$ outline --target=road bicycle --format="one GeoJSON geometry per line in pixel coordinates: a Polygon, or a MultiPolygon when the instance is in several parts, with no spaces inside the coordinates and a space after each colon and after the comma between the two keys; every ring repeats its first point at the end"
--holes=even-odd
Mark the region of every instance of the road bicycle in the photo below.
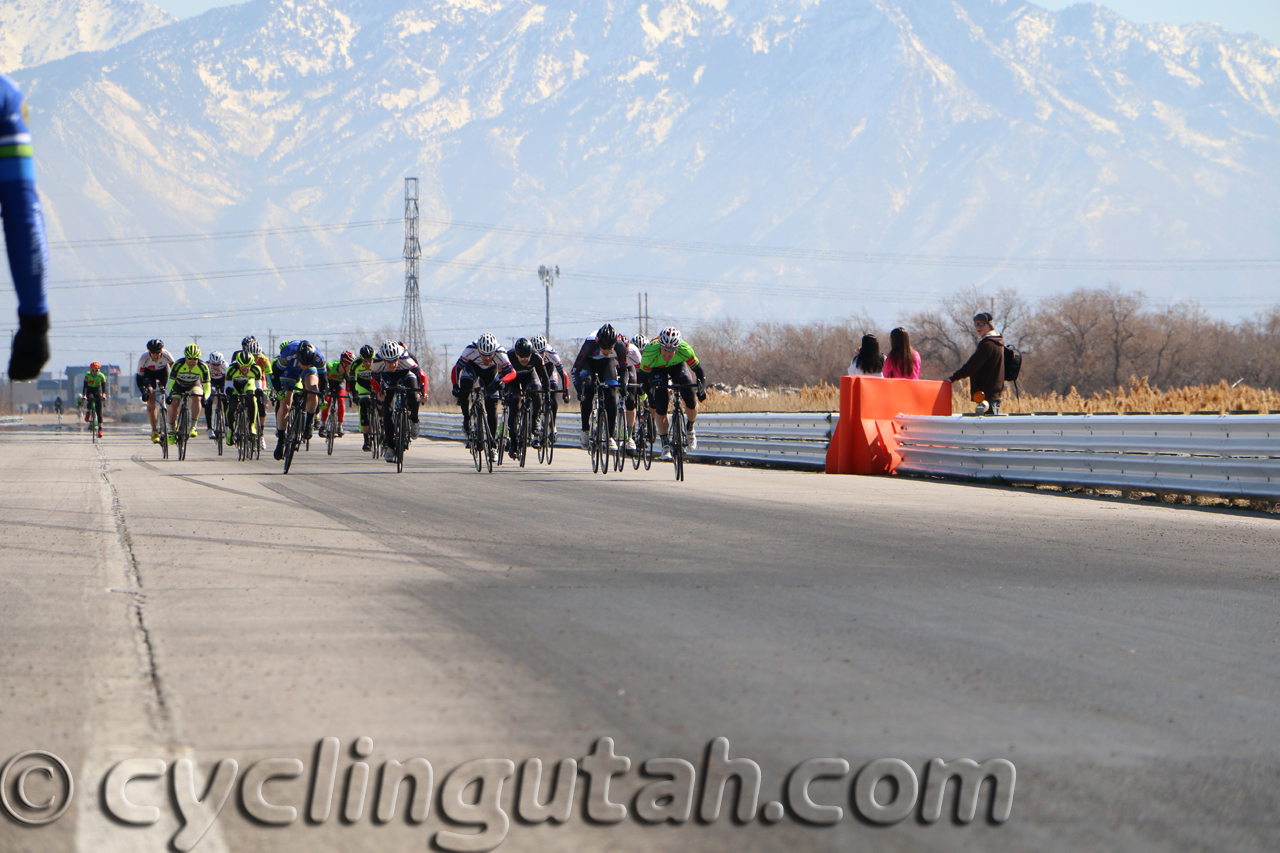
{"type": "Polygon", "coordinates": [[[325,398],[325,402],[327,414],[323,425],[326,441],[327,455],[332,456],[335,439],[341,426],[341,422],[338,416],[338,407],[337,403],[339,398],[337,394],[330,393],[325,398]]]}
{"type": "Polygon", "coordinates": [[[189,402],[192,395],[190,389],[180,392],[179,403],[175,425],[176,438],[175,440],[179,461],[185,461],[185,457],[191,428],[191,416],[189,402]]]}
{"type": "Polygon", "coordinates": [[[622,384],[618,390],[618,400],[615,415],[613,436],[616,447],[613,454],[613,470],[618,473],[624,469],[627,461],[627,453],[625,446],[628,435],[628,430],[626,422],[626,391],[629,386],[622,384]]]}
{"type": "Polygon", "coordinates": [[[231,435],[237,448],[239,462],[258,458],[260,451],[259,436],[252,431],[259,421],[253,411],[256,407],[256,391],[246,391],[248,381],[243,378],[234,380],[236,405],[232,426],[231,435]]]}
{"type": "Polygon", "coordinates": [[[538,457],[538,462],[550,464],[553,458],[556,433],[555,413],[551,402],[554,394],[559,393],[550,389],[539,392],[540,402],[540,411],[534,431],[537,437],[538,457]]]}
{"type": "MultiPolygon", "coordinates": [[[[528,450],[533,434],[532,402],[533,394],[542,392],[523,391],[512,395],[515,399],[516,412],[516,430],[507,437],[510,448],[510,452],[514,454],[522,469],[526,464],[528,450]]],[[[503,446],[500,438],[499,451],[499,464],[502,460],[503,446]]],[[[506,413],[504,410],[504,421],[506,413]]]]}
{"type": "Polygon", "coordinates": [[[669,424],[669,439],[675,476],[676,481],[684,481],[684,466],[686,455],[687,433],[688,427],[684,404],[680,391],[697,387],[691,383],[676,383],[672,382],[669,387],[669,407],[671,412],[669,424]]]}
{"type": "Polygon", "coordinates": [[[250,394],[241,395],[236,409],[234,425],[234,436],[239,461],[245,461],[256,458],[259,451],[258,437],[250,432],[257,419],[251,413],[251,407],[245,398],[251,398],[250,394]]]}
{"type": "Polygon", "coordinates": [[[92,443],[96,444],[98,440],[98,432],[101,427],[100,408],[91,401],[87,401],[87,415],[89,431],[91,436],[92,443]]]}
{"type": "MultiPolygon", "coordinates": [[[[594,399],[589,424],[589,452],[591,457],[593,473],[607,474],[612,460],[612,452],[609,445],[610,437],[608,429],[608,404],[603,388],[619,386],[616,380],[608,380],[603,382],[596,381],[594,399]]],[[[617,452],[622,452],[620,446],[617,452]]]]}
{"type": "Polygon", "coordinates": [[[642,463],[646,470],[650,470],[653,460],[655,442],[658,442],[654,416],[649,404],[648,395],[641,390],[637,404],[635,428],[633,432],[633,438],[636,448],[633,458],[633,468],[637,470],[642,463]]]}
{"type": "Polygon", "coordinates": [[[160,438],[159,442],[162,452],[162,459],[167,460],[169,456],[167,405],[166,396],[156,383],[152,383],[148,389],[149,399],[154,400],[156,412],[156,430],[160,438]]]}
{"type": "Polygon", "coordinates": [[[222,392],[214,388],[209,399],[209,419],[216,443],[218,456],[222,456],[226,434],[226,426],[225,398],[222,392]]]}
{"type": "Polygon", "coordinates": [[[304,388],[299,388],[294,391],[291,404],[288,411],[283,439],[284,463],[283,473],[287,474],[290,469],[294,455],[300,446],[305,446],[309,450],[309,436],[306,431],[306,407],[307,395],[319,396],[319,392],[304,388]]]}
{"type": "Polygon", "coordinates": [[[369,448],[374,454],[374,460],[383,454],[383,412],[378,404],[378,398],[371,397],[369,403],[369,448]]]}
{"type": "Polygon", "coordinates": [[[391,411],[394,443],[392,447],[395,459],[397,473],[403,472],[404,455],[411,440],[413,425],[410,415],[410,408],[405,401],[408,395],[418,393],[417,386],[398,384],[387,389],[386,393],[394,395],[391,411]]]}
{"type": "Polygon", "coordinates": [[[489,473],[493,470],[495,446],[494,439],[490,431],[485,403],[485,392],[477,382],[472,386],[468,407],[470,429],[469,444],[477,472],[483,472],[486,465],[489,473]]]}

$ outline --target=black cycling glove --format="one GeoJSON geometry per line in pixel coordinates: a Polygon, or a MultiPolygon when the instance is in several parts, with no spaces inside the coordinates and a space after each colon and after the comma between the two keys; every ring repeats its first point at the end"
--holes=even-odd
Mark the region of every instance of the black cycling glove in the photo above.
{"type": "Polygon", "coordinates": [[[24,381],[38,378],[41,369],[48,360],[50,355],[47,337],[49,326],[49,315],[25,315],[18,313],[19,328],[13,339],[9,372],[11,380],[24,381]]]}

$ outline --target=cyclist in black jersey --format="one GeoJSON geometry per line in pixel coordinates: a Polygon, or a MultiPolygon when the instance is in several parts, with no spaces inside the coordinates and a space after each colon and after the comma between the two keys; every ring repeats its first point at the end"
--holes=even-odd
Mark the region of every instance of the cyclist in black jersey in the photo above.
{"type": "Polygon", "coordinates": [[[583,449],[589,449],[590,418],[595,394],[598,387],[606,397],[607,424],[610,450],[617,450],[616,442],[613,438],[617,412],[619,378],[621,374],[625,381],[628,360],[627,345],[620,340],[612,325],[606,323],[593,335],[585,340],[574,362],[574,384],[581,402],[582,444],[583,449]]]}
{"type": "MultiPolygon", "coordinates": [[[[517,428],[518,401],[523,397],[526,405],[531,405],[531,422],[536,423],[541,411],[541,403],[540,392],[549,385],[547,371],[542,357],[535,353],[531,340],[522,337],[515,341],[510,352],[512,366],[515,371],[515,377],[506,387],[506,399],[504,403],[507,419],[508,436],[513,435],[517,428]]],[[[514,443],[509,442],[510,449],[509,454],[514,459],[517,453],[514,443]]]]}

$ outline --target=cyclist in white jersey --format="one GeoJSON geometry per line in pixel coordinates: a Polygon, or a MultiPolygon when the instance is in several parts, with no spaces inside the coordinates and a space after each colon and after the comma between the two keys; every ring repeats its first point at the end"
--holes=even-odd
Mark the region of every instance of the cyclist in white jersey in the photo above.
{"type": "Polygon", "coordinates": [[[138,363],[135,378],[136,386],[147,405],[147,411],[151,429],[151,441],[158,444],[160,438],[156,425],[156,388],[163,389],[167,386],[170,371],[174,363],[174,358],[160,339],[153,339],[147,343],[147,352],[143,353],[138,363]]]}

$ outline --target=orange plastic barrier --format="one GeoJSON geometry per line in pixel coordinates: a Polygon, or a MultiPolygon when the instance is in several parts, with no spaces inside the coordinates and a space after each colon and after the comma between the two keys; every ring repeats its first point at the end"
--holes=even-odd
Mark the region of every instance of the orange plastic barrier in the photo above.
{"type": "Polygon", "coordinates": [[[951,386],[948,382],[895,379],[861,376],[843,376],[840,381],[840,417],[829,446],[826,461],[826,474],[890,474],[902,462],[897,450],[895,417],[900,414],[949,416],[951,412],[951,386]]]}

